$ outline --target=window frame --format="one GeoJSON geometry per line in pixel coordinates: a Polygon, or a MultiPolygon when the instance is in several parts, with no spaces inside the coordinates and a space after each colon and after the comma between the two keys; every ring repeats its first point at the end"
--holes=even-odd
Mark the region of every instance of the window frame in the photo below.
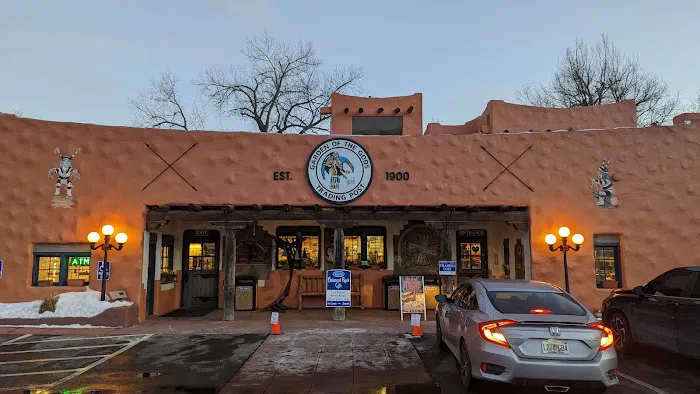
{"type": "MultiPolygon", "coordinates": [[[[317,240],[319,249],[318,252],[318,259],[315,266],[317,270],[320,268],[321,258],[323,252],[321,236],[321,231],[319,226],[281,226],[276,229],[276,235],[279,237],[283,237],[296,236],[297,233],[301,233],[302,236],[306,238],[311,238],[315,237],[317,240]]],[[[275,270],[282,269],[288,269],[288,266],[280,266],[279,259],[279,251],[283,249],[275,242],[274,264],[275,270]]]]}
{"type": "Polygon", "coordinates": [[[162,235],[161,248],[160,269],[163,273],[165,270],[174,271],[174,255],[173,257],[174,249],[174,236],[168,235],[162,235]],[[169,249],[168,260],[167,268],[163,266],[164,259],[163,252],[164,249],[169,249]]]}
{"type": "MultiPolygon", "coordinates": [[[[357,262],[360,266],[362,261],[367,261],[369,264],[368,251],[368,236],[372,236],[383,237],[383,252],[382,250],[383,261],[379,264],[381,269],[385,269],[388,267],[387,250],[387,234],[386,227],[382,226],[359,226],[355,227],[349,228],[344,231],[344,237],[360,237],[360,261],[357,262]]],[[[342,242],[345,248],[345,238],[342,242]]]]}
{"type": "Polygon", "coordinates": [[[599,284],[597,279],[598,277],[598,262],[596,258],[596,251],[599,249],[613,249],[613,269],[617,283],[617,288],[621,288],[624,286],[623,279],[622,270],[620,238],[619,235],[613,234],[594,234],[593,256],[594,258],[594,272],[596,279],[596,288],[606,289],[605,284],[599,284]]]}
{"type": "MultiPolygon", "coordinates": [[[[86,257],[90,258],[90,268],[92,264],[91,252],[33,252],[32,282],[31,283],[32,287],[38,287],[38,282],[39,262],[41,257],[60,257],[59,270],[59,281],[56,283],[52,283],[51,287],[64,287],[68,286],[69,257],[86,257]]],[[[89,285],[90,281],[90,275],[87,280],[82,285],[89,285]]]]}

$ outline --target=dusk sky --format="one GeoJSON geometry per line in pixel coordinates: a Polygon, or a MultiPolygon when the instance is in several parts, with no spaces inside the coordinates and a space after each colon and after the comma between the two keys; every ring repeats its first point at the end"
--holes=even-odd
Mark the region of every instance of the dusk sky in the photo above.
{"type": "MultiPolygon", "coordinates": [[[[167,68],[182,81],[182,95],[187,104],[196,99],[197,90],[189,84],[208,67],[244,64],[240,51],[247,37],[268,33],[279,40],[312,41],[325,66],[354,65],[364,67],[363,92],[376,97],[424,93],[424,126],[431,121],[459,125],[481,114],[491,98],[515,102],[514,92],[527,82],[548,82],[559,57],[580,37],[593,44],[604,32],[623,51],[637,56],[644,69],[662,75],[687,102],[700,87],[700,53],[697,49],[700,36],[700,2],[695,0],[666,2],[646,0],[534,1],[340,1],[206,0],[98,1],[90,0],[34,1],[6,0],[0,6],[0,112],[22,111],[24,117],[114,125],[132,125],[133,111],[128,102],[167,68]]],[[[207,129],[244,130],[243,121],[224,119],[222,123],[213,115],[207,123],[207,129]]]]}

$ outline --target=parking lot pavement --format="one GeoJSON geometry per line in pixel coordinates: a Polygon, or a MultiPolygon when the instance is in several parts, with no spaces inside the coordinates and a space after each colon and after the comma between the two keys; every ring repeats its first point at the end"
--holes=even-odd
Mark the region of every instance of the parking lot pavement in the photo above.
{"type": "Polygon", "coordinates": [[[21,335],[0,337],[0,391],[43,389],[54,392],[99,390],[103,393],[118,392],[144,393],[159,392],[217,392],[238,370],[248,358],[262,343],[266,336],[259,334],[237,335],[170,335],[134,334],[130,335],[95,335],[73,336],[21,335]]]}
{"type": "MultiPolygon", "coordinates": [[[[619,361],[620,383],[606,391],[612,394],[666,394],[697,393],[700,389],[700,363],[676,355],[663,353],[650,349],[640,349],[633,355],[620,355],[619,361]]],[[[419,355],[443,393],[461,393],[465,392],[462,387],[456,358],[449,351],[438,347],[435,334],[427,334],[422,338],[412,340],[417,350],[419,355]]],[[[539,393],[545,390],[525,389],[502,385],[483,382],[476,390],[470,392],[479,393],[507,392],[514,393],[539,393]]]]}

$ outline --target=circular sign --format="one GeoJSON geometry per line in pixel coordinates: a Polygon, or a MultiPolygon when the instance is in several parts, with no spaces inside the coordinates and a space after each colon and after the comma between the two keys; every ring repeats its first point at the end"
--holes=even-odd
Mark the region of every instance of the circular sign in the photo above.
{"type": "Polygon", "coordinates": [[[366,150],[357,142],[347,139],[331,139],[320,144],[312,151],[307,164],[307,173],[310,184],[314,191],[323,199],[333,204],[345,204],[353,201],[361,196],[370,185],[372,177],[372,161],[366,150]]]}

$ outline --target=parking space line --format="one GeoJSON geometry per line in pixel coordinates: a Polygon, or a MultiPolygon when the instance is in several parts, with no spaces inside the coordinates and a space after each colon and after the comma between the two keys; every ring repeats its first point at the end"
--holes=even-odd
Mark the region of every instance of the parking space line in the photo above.
{"type": "Polygon", "coordinates": [[[56,348],[44,349],[35,349],[18,351],[0,352],[0,355],[16,354],[29,353],[37,353],[44,352],[59,351],[81,349],[88,349],[99,348],[114,347],[128,345],[129,344],[120,344],[98,345],[92,345],[73,347],[56,348]]]}
{"type": "Polygon", "coordinates": [[[25,334],[16,338],[11,339],[2,343],[0,343],[0,346],[13,344],[14,343],[23,339],[31,336],[33,334],[25,334]]]}
{"type": "Polygon", "coordinates": [[[58,370],[46,371],[26,372],[20,373],[4,374],[0,374],[0,377],[12,377],[21,376],[36,375],[45,374],[62,373],[66,373],[78,371],[82,370],[80,369],[68,369],[66,370],[58,370]]]}
{"type": "Polygon", "coordinates": [[[129,342],[129,344],[121,349],[103,358],[96,361],[91,364],[76,371],[74,373],[48,385],[47,387],[50,388],[57,386],[86,372],[93,368],[94,368],[124,352],[128,350],[142,342],[152,337],[155,334],[147,334],[142,337],[133,341],[129,342]]]}
{"type": "Polygon", "coordinates": [[[653,386],[647,383],[630,376],[619,371],[618,371],[617,375],[623,378],[631,381],[650,390],[655,392],[659,394],[669,394],[669,393],[663,390],[653,386]]]}
{"type": "MultiPolygon", "coordinates": [[[[41,340],[32,341],[14,342],[14,344],[22,344],[43,343],[48,342],[71,341],[89,340],[100,339],[112,339],[127,338],[137,336],[141,336],[145,334],[128,334],[126,335],[100,336],[82,337],[69,337],[53,338],[41,340]]],[[[21,338],[16,338],[17,341],[21,338]]],[[[0,345],[1,346],[6,343],[0,344],[0,345]]]]}
{"type": "Polygon", "coordinates": [[[73,360],[86,359],[95,358],[99,358],[109,356],[109,354],[105,355],[82,356],[66,357],[58,358],[36,359],[30,359],[26,360],[12,361],[0,362],[0,365],[19,364],[27,363],[44,362],[60,361],[73,360]]]}

